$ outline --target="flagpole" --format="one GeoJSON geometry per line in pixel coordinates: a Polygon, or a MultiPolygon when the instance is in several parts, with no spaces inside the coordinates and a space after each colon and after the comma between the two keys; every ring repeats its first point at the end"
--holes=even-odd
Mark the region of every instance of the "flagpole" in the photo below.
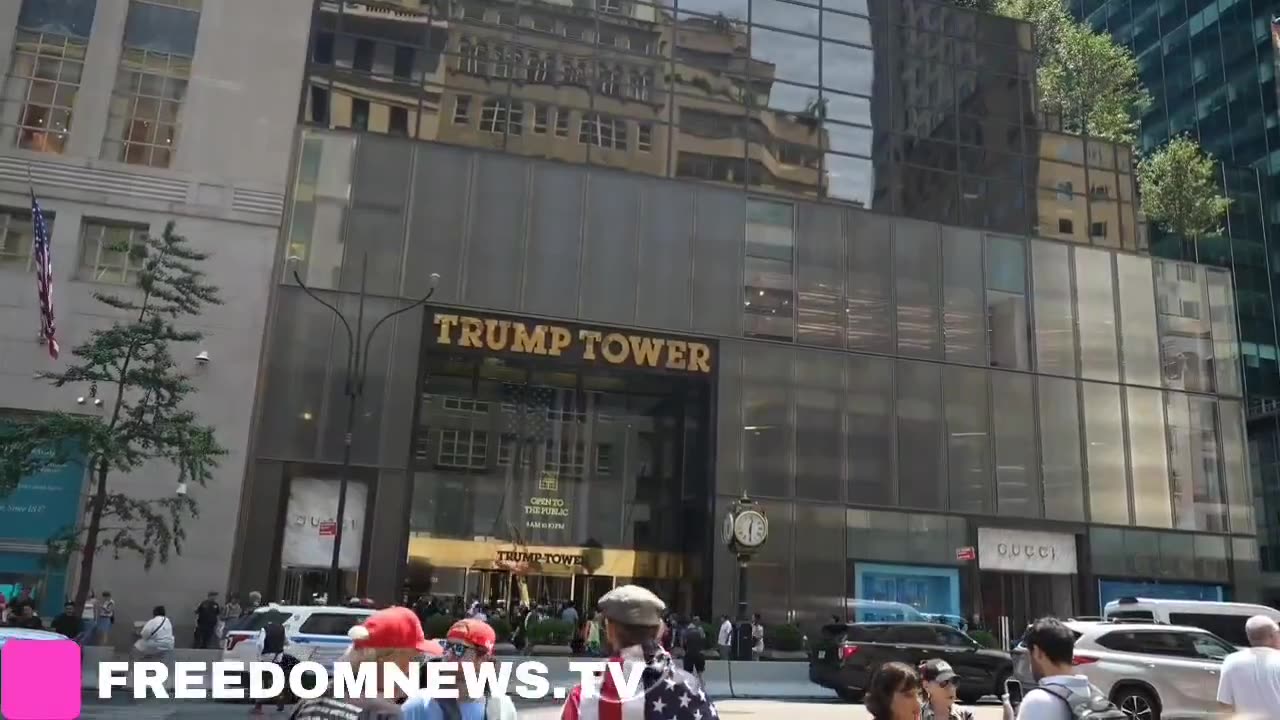
{"type": "Polygon", "coordinates": [[[332,304],[319,297],[300,277],[297,256],[288,259],[295,264],[291,274],[295,282],[307,295],[331,311],[341,323],[347,335],[347,358],[344,381],[344,394],[348,400],[342,467],[340,472],[336,516],[336,525],[330,567],[330,584],[329,605],[342,603],[342,582],[340,564],[340,552],[344,529],[347,493],[351,466],[352,441],[357,410],[362,397],[367,370],[368,356],[372,341],[378,330],[387,320],[425,304],[435,292],[440,276],[437,272],[430,275],[429,288],[425,295],[404,307],[386,314],[376,322],[366,336],[363,332],[364,311],[368,263],[367,251],[362,256],[357,310],[356,327],[354,333],[346,317],[332,304]]]}

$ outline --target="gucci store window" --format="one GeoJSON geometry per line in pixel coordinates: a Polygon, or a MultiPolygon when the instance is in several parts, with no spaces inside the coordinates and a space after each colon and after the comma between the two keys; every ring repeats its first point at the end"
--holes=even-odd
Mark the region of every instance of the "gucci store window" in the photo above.
{"type": "MultiPolygon", "coordinates": [[[[703,562],[703,529],[708,478],[710,374],[673,371],[662,360],[654,364],[671,371],[630,364],[613,332],[601,331],[601,340],[585,352],[579,341],[597,331],[568,326],[560,336],[573,345],[555,356],[500,342],[499,321],[477,348],[428,326],[411,462],[415,473],[406,590],[410,596],[477,596],[491,605],[575,601],[584,608],[620,582],[645,583],[667,598],[693,598],[701,589],[684,579],[690,566],[703,562]]],[[[506,320],[500,321],[534,327],[534,321],[506,320]]]]}

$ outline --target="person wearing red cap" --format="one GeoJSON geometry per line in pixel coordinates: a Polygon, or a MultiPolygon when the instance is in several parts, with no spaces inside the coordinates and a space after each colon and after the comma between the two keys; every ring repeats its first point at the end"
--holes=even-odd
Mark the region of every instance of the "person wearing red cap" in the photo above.
{"type": "MultiPolygon", "coordinates": [[[[357,665],[373,662],[375,687],[381,690],[383,679],[381,671],[383,663],[393,663],[408,675],[412,664],[426,656],[439,656],[442,651],[438,643],[426,639],[417,616],[407,607],[392,607],[374,613],[362,624],[351,628],[348,634],[352,641],[352,646],[340,661],[357,665]]],[[[304,701],[297,706],[292,716],[292,720],[400,720],[403,699],[323,697],[304,701]]],[[[360,668],[352,667],[353,676],[358,676],[360,668]]]]}
{"type": "Polygon", "coordinates": [[[505,695],[472,698],[462,697],[468,690],[461,665],[470,664],[477,668],[493,660],[496,637],[494,630],[487,622],[472,618],[460,620],[452,625],[447,633],[444,650],[444,660],[459,663],[459,668],[454,685],[459,691],[460,698],[431,698],[420,696],[406,701],[402,707],[402,717],[406,720],[515,720],[517,713],[511,698],[505,695]]]}

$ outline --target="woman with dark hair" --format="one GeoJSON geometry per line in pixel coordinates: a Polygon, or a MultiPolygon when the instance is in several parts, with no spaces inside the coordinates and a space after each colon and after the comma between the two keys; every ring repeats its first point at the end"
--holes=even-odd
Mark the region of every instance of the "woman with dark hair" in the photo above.
{"type": "Polygon", "coordinates": [[[892,662],[880,667],[871,680],[864,699],[865,707],[875,720],[919,720],[922,705],[921,696],[922,685],[917,671],[904,663],[892,662]]]}

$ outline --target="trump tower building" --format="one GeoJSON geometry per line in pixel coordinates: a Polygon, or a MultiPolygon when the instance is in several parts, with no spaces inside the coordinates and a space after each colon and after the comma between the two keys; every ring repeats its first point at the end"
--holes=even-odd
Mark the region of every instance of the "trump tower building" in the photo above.
{"type": "Polygon", "coordinates": [[[293,273],[352,322],[365,292],[363,329],[437,288],[426,305],[395,316],[373,334],[354,429],[340,563],[345,591],[389,602],[422,595],[480,597],[491,603],[573,599],[586,606],[620,582],[648,585],[680,612],[723,613],[735,607],[737,564],[721,542],[719,518],[745,492],[767,512],[771,534],[750,568],[749,605],[770,623],[816,624],[865,600],[890,600],[982,621],[1092,612],[1121,594],[1253,600],[1257,592],[1257,552],[1241,397],[1250,372],[1239,361],[1232,275],[1221,269],[1148,257],[1129,149],[1063,132],[1036,108],[1030,26],[926,0],[411,0],[389,3],[319,0],[314,11],[289,195],[277,264],[231,585],[295,603],[327,589],[347,413],[347,332],[331,310],[299,289],[293,273]]]}

